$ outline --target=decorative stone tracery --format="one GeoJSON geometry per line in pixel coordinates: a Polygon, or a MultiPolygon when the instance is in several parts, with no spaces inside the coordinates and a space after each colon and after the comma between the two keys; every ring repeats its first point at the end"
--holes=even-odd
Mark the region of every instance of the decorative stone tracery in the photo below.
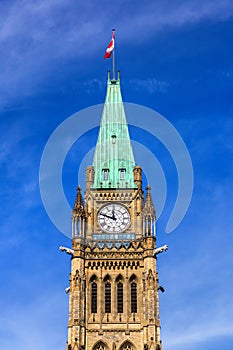
{"type": "Polygon", "coordinates": [[[107,344],[105,344],[101,341],[97,343],[93,348],[93,350],[108,350],[109,348],[105,345],[107,344]]]}
{"type": "Polygon", "coordinates": [[[135,346],[130,342],[128,341],[123,344],[122,345],[120,348],[120,350],[136,350],[135,346]]]}

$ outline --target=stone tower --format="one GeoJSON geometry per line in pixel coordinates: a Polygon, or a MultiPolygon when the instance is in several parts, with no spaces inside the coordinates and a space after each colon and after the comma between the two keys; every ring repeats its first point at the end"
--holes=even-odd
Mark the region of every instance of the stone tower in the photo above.
{"type": "Polygon", "coordinates": [[[72,255],[69,292],[69,313],[67,350],[162,350],[160,335],[159,306],[158,292],[164,288],[158,286],[157,259],[157,254],[167,249],[167,246],[156,248],[156,216],[149,185],[147,186],[145,198],[142,186],[142,168],[135,164],[120,88],[120,77],[118,71],[118,79],[111,79],[108,73],[107,93],[92,167],[88,166],[86,170],[86,186],[83,200],[80,186],[77,190],[77,194],[72,215],[72,249],[61,247],[61,249],[72,255]]]}

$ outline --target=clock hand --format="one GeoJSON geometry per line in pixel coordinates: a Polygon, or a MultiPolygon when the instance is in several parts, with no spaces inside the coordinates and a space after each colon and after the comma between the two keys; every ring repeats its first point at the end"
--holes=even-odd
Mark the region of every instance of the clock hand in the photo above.
{"type": "Polygon", "coordinates": [[[115,221],[116,219],[117,218],[104,214],[101,213],[100,215],[106,217],[115,221]]]}
{"type": "Polygon", "coordinates": [[[112,211],[112,219],[115,220],[116,220],[114,209],[112,211]]]}

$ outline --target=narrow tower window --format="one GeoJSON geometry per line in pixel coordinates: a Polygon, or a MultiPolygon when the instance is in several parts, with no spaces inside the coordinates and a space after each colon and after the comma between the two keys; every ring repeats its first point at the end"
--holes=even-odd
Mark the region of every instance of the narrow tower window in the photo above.
{"type": "Polygon", "coordinates": [[[95,282],[93,282],[91,286],[91,312],[93,313],[97,313],[97,283],[95,282]]]}
{"type": "Polygon", "coordinates": [[[123,283],[119,282],[117,285],[117,312],[119,313],[123,313],[123,283]]]}
{"type": "Polygon", "coordinates": [[[107,282],[105,285],[105,313],[111,313],[111,283],[107,282]]]}
{"type": "Polygon", "coordinates": [[[133,313],[137,313],[137,285],[134,281],[132,284],[131,282],[131,312],[133,313]]]}

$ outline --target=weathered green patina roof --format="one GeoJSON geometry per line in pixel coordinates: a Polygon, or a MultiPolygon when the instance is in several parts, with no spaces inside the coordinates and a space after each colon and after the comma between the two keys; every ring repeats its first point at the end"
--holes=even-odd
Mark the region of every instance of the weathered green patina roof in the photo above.
{"type": "Polygon", "coordinates": [[[93,188],[135,188],[133,172],[135,164],[125,113],[121,94],[119,73],[117,80],[111,80],[108,74],[107,93],[102,115],[102,117],[93,163],[95,174],[93,188]]]}

